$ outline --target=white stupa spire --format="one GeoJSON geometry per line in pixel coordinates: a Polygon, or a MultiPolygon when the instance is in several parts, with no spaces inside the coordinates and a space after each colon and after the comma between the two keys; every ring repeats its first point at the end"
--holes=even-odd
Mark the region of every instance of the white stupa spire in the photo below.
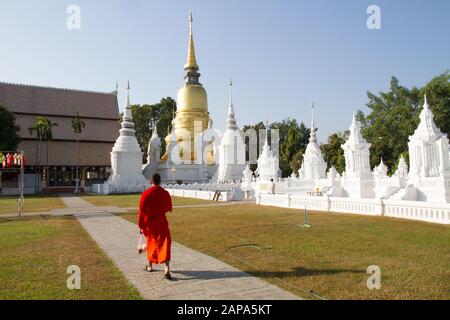
{"type": "Polygon", "coordinates": [[[356,118],[356,114],[354,112],[352,122],[349,129],[350,133],[348,139],[342,146],[344,153],[346,164],[346,175],[349,177],[360,176],[361,174],[365,175],[370,173],[370,151],[369,151],[371,144],[366,141],[363,137],[361,133],[361,128],[359,123],[356,118]]]}
{"type": "Polygon", "coordinates": [[[310,137],[309,142],[305,151],[302,167],[302,172],[299,172],[300,178],[313,181],[318,181],[318,180],[326,177],[326,164],[321,153],[320,147],[317,141],[315,124],[314,117],[314,104],[315,103],[311,102],[311,122],[310,137]]]}
{"type": "Polygon", "coordinates": [[[268,140],[269,121],[267,119],[265,127],[266,127],[266,133],[265,142],[261,152],[260,153],[257,161],[258,165],[257,169],[255,173],[257,174],[260,181],[269,181],[272,179],[276,180],[280,174],[279,163],[278,155],[275,155],[269,145],[268,140]]]}
{"type": "Polygon", "coordinates": [[[148,170],[152,170],[151,174],[155,173],[155,168],[154,164],[160,159],[160,152],[161,140],[158,134],[157,129],[157,122],[153,119],[149,121],[149,128],[152,132],[152,134],[148,144],[147,153],[147,164],[151,164],[153,168],[149,169],[143,169],[144,175],[149,178],[151,176],[148,170]]]}
{"type": "Polygon", "coordinates": [[[230,77],[229,84],[229,89],[230,99],[225,130],[220,142],[219,149],[219,158],[218,179],[219,183],[236,181],[242,179],[242,173],[246,164],[245,160],[246,154],[245,144],[236,122],[233,103],[232,81],[230,77]]]}
{"type": "Polygon", "coordinates": [[[149,128],[152,132],[151,139],[156,138],[160,139],[159,138],[157,130],[157,122],[155,120],[151,120],[149,123],[149,128]]]}
{"type": "Polygon", "coordinates": [[[126,105],[125,107],[123,117],[122,116],[121,128],[126,130],[120,130],[120,133],[123,134],[128,135],[132,132],[133,136],[135,131],[134,128],[134,124],[132,114],[130,99],[130,83],[128,80],[127,87],[126,105]]]}
{"type": "Polygon", "coordinates": [[[363,145],[367,144],[367,142],[363,137],[361,133],[361,127],[359,123],[356,118],[356,113],[354,112],[353,114],[352,121],[351,125],[349,129],[350,132],[349,137],[346,143],[348,144],[357,145],[361,144],[363,145]]]}
{"type": "Polygon", "coordinates": [[[232,83],[232,79],[230,78],[229,82],[230,94],[230,103],[228,109],[227,121],[226,125],[226,129],[237,130],[238,128],[236,122],[234,109],[233,102],[233,93],[232,89],[233,85],[232,83]]]}
{"type": "Polygon", "coordinates": [[[314,142],[313,143],[317,142],[316,133],[315,123],[314,118],[314,107],[315,109],[314,103],[315,102],[311,101],[311,121],[310,138],[310,142],[314,142]]]}
{"type": "Polygon", "coordinates": [[[436,126],[434,122],[434,118],[433,114],[430,109],[428,104],[426,95],[424,95],[424,105],[419,117],[420,118],[420,122],[418,127],[411,138],[415,138],[424,141],[429,142],[433,142],[441,138],[443,134],[436,126]]]}
{"type": "Polygon", "coordinates": [[[266,120],[265,131],[266,129],[265,136],[265,142],[263,146],[262,152],[260,153],[264,154],[268,156],[270,152],[270,147],[268,141],[269,124],[268,117],[266,120]]]}
{"type": "Polygon", "coordinates": [[[384,163],[382,157],[380,163],[380,164],[374,168],[374,172],[377,177],[387,177],[388,172],[388,168],[384,163]]]}

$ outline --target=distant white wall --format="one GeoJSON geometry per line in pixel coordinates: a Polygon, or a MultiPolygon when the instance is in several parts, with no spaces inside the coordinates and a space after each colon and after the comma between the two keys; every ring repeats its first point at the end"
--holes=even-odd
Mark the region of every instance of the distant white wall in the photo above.
{"type": "Polygon", "coordinates": [[[315,210],[320,211],[342,213],[359,214],[375,216],[382,216],[399,218],[443,224],[450,224],[450,204],[445,204],[415,201],[372,199],[363,199],[339,198],[324,196],[320,197],[287,195],[256,194],[256,203],[260,205],[299,209],[315,210]]]}

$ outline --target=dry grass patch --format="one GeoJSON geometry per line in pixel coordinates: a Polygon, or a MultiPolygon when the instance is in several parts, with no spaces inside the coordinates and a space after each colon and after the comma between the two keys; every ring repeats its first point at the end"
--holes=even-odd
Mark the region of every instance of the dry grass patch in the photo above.
{"type": "MultiPolygon", "coordinates": [[[[66,207],[59,197],[60,196],[54,195],[45,196],[37,195],[30,195],[25,197],[24,208],[24,212],[47,212],[53,209],[62,208],[66,207]]],[[[18,205],[18,197],[11,197],[0,197],[0,214],[6,214],[17,213],[18,205]]]]}
{"type": "MultiPolygon", "coordinates": [[[[131,207],[138,207],[141,194],[132,194],[130,195],[87,195],[80,197],[83,199],[97,206],[115,206],[124,208],[131,207]]],[[[176,206],[192,205],[203,204],[208,204],[215,203],[212,201],[198,199],[177,197],[176,197],[172,197],[173,205],[176,206]]]]}
{"type": "MultiPolygon", "coordinates": [[[[308,293],[312,290],[319,295],[331,299],[450,299],[450,226],[381,217],[323,213],[310,213],[309,217],[310,229],[298,227],[303,223],[303,212],[298,210],[247,205],[206,208],[184,208],[176,209],[169,215],[173,240],[217,258],[306,298],[314,298],[308,293]],[[381,290],[368,290],[366,285],[367,277],[366,270],[369,265],[379,265],[382,273],[381,290]]],[[[136,223],[137,218],[136,214],[127,214],[123,216],[136,223]]]]}
{"type": "Polygon", "coordinates": [[[0,220],[0,299],[96,299],[140,299],[140,295],[136,290],[124,277],[74,218],[64,217],[66,218],[49,218],[4,219],[0,220]],[[69,265],[78,265],[81,269],[81,290],[67,290],[66,281],[69,276],[66,272],[69,265]]]}

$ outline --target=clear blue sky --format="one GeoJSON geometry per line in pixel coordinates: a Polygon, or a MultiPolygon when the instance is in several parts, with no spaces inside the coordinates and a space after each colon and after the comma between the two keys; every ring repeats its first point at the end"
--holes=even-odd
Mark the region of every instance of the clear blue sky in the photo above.
{"type": "Polygon", "coordinates": [[[290,117],[310,124],[310,99],[316,101],[316,121],[322,143],[331,132],[345,129],[350,125],[352,112],[358,109],[366,110],[366,91],[379,92],[387,89],[391,75],[396,75],[405,86],[423,85],[434,76],[450,68],[450,1],[443,0],[421,1],[410,0],[382,1],[348,0],[344,1],[232,0],[187,1],[183,0],[146,1],[142,0],[0,0],[0,81],[113,92],[116,80],[120,83],[119,104],[123,107],[125,82],[130,77],[133,103],[154,103],[166,96],[175,96],[183,81],[183,68],[186,58],[188,35],[188,11],[192,10],[194,17],[194,31],[197,56],[202,75],[201,80],[209,94],[209,110],[216,126],[223,130],[228,102],[228,77],[232,76],[234,84],[234,100],[239,125],[263,121],[268,117],[272,121],[290,117]],[[66,28],[67,8],[72,3],[81,7],[81,31],[71,31],[66,28]],[[377,4],[381,9],[382,30],[367,30],[367,6],[377,4]]]}

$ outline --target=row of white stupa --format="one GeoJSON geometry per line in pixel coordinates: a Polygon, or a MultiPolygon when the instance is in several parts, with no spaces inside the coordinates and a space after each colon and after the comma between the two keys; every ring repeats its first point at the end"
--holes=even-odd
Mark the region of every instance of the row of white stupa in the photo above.
{"type": "MultiPolygon", "coordinates": [[[[149,180],[153,174],[159,172],[160,156],[161,139],[158,135],[155,123],[151,127],[153,132],[149,142],[148,149],[147,163],[142,164],[142,154],[141,149],[136,138],[133,119],[131,109],[130,96],[129,92],[130,88],[128,83],[127,91],[126,104],[121,123],[120,135],[117,139],[111,152],[111,171],[112,173],[107,182],[102,184],[93,186],[93,192],[108,194],[113,193],[130,193],[141,192],[149,187],[149,180]]],[[[237,181],[241,179],[242,173],[245,168],[245,145],[241,134],[236,122],[232,96],[232,83],[230,79],[230,104],[228,108],[228,113],[224,135],[220,135],[217,131],[212,128],[212,123],[207,130],[215,130],[215,136],[219,136],[218,142],[213,143],[214,150],[214,154],[218,156],[219,165],[209,166],[205,163],[195,164],[199,172],[205,172],[211,168],[217,171],[213,178],[213,182],[226,182],[237,181]]],[[[173,143],[176,144],[176,136],[172,133],[173,143]]],[[[202,181],[195,182],[208,182],[206,178],[202,181]]],[[[206,131],[199,134],[204,136],[206,131]]],[[[167,165],[171,165],[167,161],[167,165]]]]}
{"type": "MultiPolygon", "coordinates": [[[[426,201],[444,203],[450,202],[450,166],[449,143],[447,136],[436,127],[425,95],[423,109],[420,114],[420,123],[413,135],[409,137],[409,171],[404,157],[400,158],[398,167],[394,175],[389,177],[387,173],[388,169],[383,161],[372,171],[370,167],[370,144],[362,136],[360,126],[354,115],[348,139],[342,146],[345,158],[345,172],[340,176],[333,167],[326,173],[327,166],[323,158],[317,141],[313,117],[311,128],[311,135],[298,176],[294,172],[290,179],[282,182],[277,182],[277,192],[304,194],[309,191],[318,190],[325,192],[330,196],[339,197],[366,198],[387,198],[399,200],[426,201]]],[[[263,151],[258,160],[258,168],[259,178],[252,185],[256,192],[261,190],[260,186],[271,179],[279,180],[278,158],[274,154],[266,142],[263,151]]],[[[243,185],[245,189],[250,185],[251,173],[248,167],[243,173],[243,185]]]]}

